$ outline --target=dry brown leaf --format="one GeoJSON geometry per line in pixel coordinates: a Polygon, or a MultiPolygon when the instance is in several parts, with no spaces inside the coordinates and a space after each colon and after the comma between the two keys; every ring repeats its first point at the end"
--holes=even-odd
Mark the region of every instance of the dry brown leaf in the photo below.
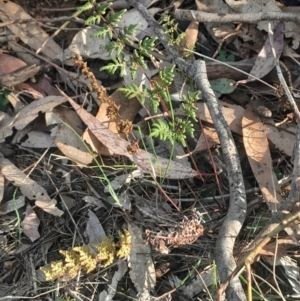
{"type": "Polygon", "coordinates": [[[131,146],[129,142],[119,137],[108,129],[104,124],[99,121],[92,115],[87,112],[69,97],[67,96],[61,91],[62,94],[66,96],[68,100],[76,112],[87,126],[90,131],[108,148],[116,154],[126,156],[140,168],[144,172],[152,174],[156,177],[161,177],[177,179],[181,179],[194,177],[198,175],[196,171],[187,166],[167,159],[155,156],[143,150],[139,149],[135,152],[130,152],[130,148],[131,146]]]}
{"type": "MultiPolygon", "coordinates": [[[[285,152],[287,155],[292,156],[292,153],[295,137],[293,134],[280,129],[280,127],[274,127],[274,122],[270,119],[266,119],[264,125],[266,134],[268,139],[281,151],[285,152]]],[[[219,102],[222,104],[222,110],[225,118],[232,132],[242,135],[241,123],[245,110],[241,106],[229,104],[223,102],[219,102]]],[[[202,103],[198,103],[198,107],[199,113],[201,120],[208,122],[213,124],[213,122],[206,104],[202,103]]],[[[176,112],[180,112],[179,110],[176,112]]]]}
{"type": "Polygon", "coordinates": [[[40,238],[40,234],[39,233],[38,228],[40,224],[40,221],[36,214],[30,205],[28,204],[26,208],[25,217],[21,224],[23,231],[24,234],[33,242],[39,238],[40,238]]]}
{"type": "Polygon", "coordinates": [[[197,144],[193,152],[199,152],[205,150],[214,146],[215,145],[220,144],[220,139],[219,141],[218,135],[215,129],[213,128],[203,127],[203,130],[197,142],[197,144]],[[207,140],[207,144],[206,142],[207,140]]]}
{"type": "Polygon", "coordinates": [[[87,149],[80,138],[83,132],[83,124],[76,112],[62,106],[60,106],[53,109],[53,113],[56,115],[47,114],[46,120],[48,125],[63,121],[63,123],[58,124],[58,130],[53,134],[55,137],[54,141],[57,146],[66,157],[80,165],[87,165],[93,162],[93,155],[89,153],[87,149]],[[77,137],[76,132],[78,135],[77,137]]]}
{"type": "Polygon", "coordinates": [[[278,205],[282,202],[281,191],[275,174],[272,167],[272,161],[269,149],[268,140],[265,133],[264,126],[260,119],[260,117],[254,114],[251,108],[251,105],[248,105],[243,117],[242,122],[243,139],[246,152],[251,167],[256,180],[269,207],[272,211],[276,211],[278,209],[278,205]]]}
{"type": "Polygon", "coordinates": [[[57,201],[51,200],[46,190],[41,186],[37,183],[31,179],[14,165],[13,163],[1,156],[0,159],[0,164],[2,171],[3,175],[7,180],[11,181],[14,186],[19,187],[23,195],[24,195],[30,200],[36,200],[35,204],[41,208],[45,211],[53,215],[57,216],[61,216],[64,212],[60,210],[55,206],[57,201]]]}
{"type": "Polygon", "coordinates": [[[2,112],[0,112],[0,142],[4,142],[6,137],[12,135],[13,131],[11,127],[10,128],[10,124],[13,119],[11,116],[6,113],[2,112]]]}
{"type": "Polygon", "coordinates": [[[142,236],[142,233],[139,227],[132,223],[133,224],[128,224],[128,230],[130,234],[131,238],[131,248],[130,253],[128,257],[128,264],[130,268],[130,277],[134,285],[140,296],[140,300],[149,300],[146,298],[150,298],[150,291],[154,289],[156,282],[155,268],[151,256],[151,250],[149,245],[147,245],[142,236]],[[141,299],[143,295],[144,299],[141,299]]]}
{"type": "Polygon", "coordinates": [[[284,153],[291,157],[293,155],[293,151],[295,139],[295,135],[289,132],[283,131],[285,130],[280,130],[280,127],[276,127],[275,123],[273,119],[267,118],[262,118],[263,123],[264,121],[264,126],[266,134],[268,138],[279,150],[284,151],[284,153]],[[272,139],[269,138],[271,137],[272,139]]]}
{"type": "Polygon", "coordinates": [[[72,161],[76,162],[77,164],[85,166],[93,162],[93,155],[89,153],[87,149],[81,140],[74,132],[74,131],[64,124],[59,124],[57,132],[56,130],[54,141],[56,145],[65,156],[72,161]]]}
{"type": "Polygon", "coordinates": [[[38,82],[33,83],[29,81],[28,82],[19,84],[16,88],[21,89],[28,90],[36,100],[37,99],[47,96],[60,96],[60,94],[58,90],[52,86],[49,79],[45,77],[39,77],[37,81],[38,82]]]}
{"type": "MultiPolygon", "coordinates": [[[[39,27],[33,18],[27,13],[19,5],[7,0],[0,0],[0,19],[4,22],[8,22],[12,20],[28,20],[32,19],[32,22],[19,22],[7,25],[10,30],[26,44],[35,50],[39,49],[46,42],[49,37],[49,35],[39,27]]],[[[42,53],[52,60],[58,57],[62,54],[62,50],[59,45],[55,43],[52,39],[49,39],[42,49],[42,53]]]]}
{"type": "Polygon", "coordinates": [[[195,20],[192,20],[188,26],[185,32],[185,39],[186,43],[185,47],[190,49],[194,47],[198,39],[199,26],[199,22],[195,20]]]}
{"type": "Polygon", "coordinates": [[[47,195],[46,197],[42,197],[38,199],[36,199],[35,204],[35,205],[39,207],[46,212],[55,216],[61,217],[64,212],[56,207],[57,201],[54,199],[49,199],[51,198],[47,195]]]}
{"type": "Polygon", "coordinates": [[[10,128],[16,127],[15,128],[19,130],[20,130],[24,128],[32,121],[36,118],[37,118],[39,113],[41,112],[45,112],[49,111],[55,107],[65,102],[67,100],[63,97],[59,96],[48,96],[32,102],[21,110],[19,114],[16,115],[16,116],[10,124],[10,128]]]}
{"type": "Polygon", "coordinates": [[[13,56],[12,56],[5,54],[0,54],[0,75],[2,75],[10,73],[27,66],[27,64],[21,60],[13,56]]]}

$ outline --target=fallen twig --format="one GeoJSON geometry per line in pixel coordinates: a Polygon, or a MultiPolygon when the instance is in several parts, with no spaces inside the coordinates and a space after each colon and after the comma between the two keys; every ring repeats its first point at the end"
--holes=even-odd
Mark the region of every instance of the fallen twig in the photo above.
{"type": "MultiPolygon", "coordinates": [[[[222,282],[226,281],[232,270],[233,271],[236,265],[233,255],[233,248],[235,240],[243,224],[246,214],[246,198],[244,185],[242,177],[242,172],[236,147],[229,128],[221,109],[213,92],[208,81],[207,76],[205,62],[199,60],[190,65],[180,57],[175,49],[170,47],[168,41],[163,32],[155,20],[149,14],[145,7],[135,0],[128,1],[139,10],[142,16],[146,19],[165,48],[172,57],[177,66],[186,72],[192,78],[194,78],[198,88],[202,93],[202,98],[206,100],[211,115],[213,120],[220,140],[226,166],[228,173],[230,189],[230,204],[227,216],[220,230],[216,245],[216,260],[220,277],[222,282]]],[[[246,297],[238,277],[236,277],[229,285],[226,291],[227,298],[232,301],[237,300],[246,300],[246,297]]]]}
{"type": "Polygon", "coordinates": [[[192,10],[188,10],[176,9],[175,12],[175,18],[179,20],[190,20],[188,21],[195,20],[201,22],[210,22],[227,23],[231,22],[246,23],[257,23],[261,21],[271,20],[284,21],[292,21],[300,23],[300,15],[295,13],[272,12],[250,13],[225,14],[211,13],[192,10]]]}

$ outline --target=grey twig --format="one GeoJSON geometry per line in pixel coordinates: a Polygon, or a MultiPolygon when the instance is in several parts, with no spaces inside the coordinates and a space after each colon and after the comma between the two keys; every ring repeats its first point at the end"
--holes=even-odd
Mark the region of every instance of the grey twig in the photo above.
{"type": "MultiPolygon", "coordinates": [[[[194,79],[198,88],[200,88],[202,93],[202,98],[206,100],[208,108],[214,122],[214,125],[221,143],[222,151],[227,170],[230,190],[230,204],[226,218],[220,229],[216,244],[215,256],[218,270],[221,282],[225,282],[231,273],[235,269],[236,264],[232,253],[236,237],[239,233],[246,216],[246,211],[247,207],[245,190],[239,158],[235,144],[230,130],[222,112],[221,107],[214,94],[207,77],[205,62],[198,60],[192,66],[190,73],[194,75],[194,79]]],[[[238,277],[234,277],[226,291],[227,300],[247,300],[238,277]]]]}
{"type": "MultiPolygon", "coordinates": [[[[216,245],[216,260],[221,282],[225,282],[236,266],[233,254],[233,249],[235,240],[243,224],[246,214],[246,197],[238,153],[230,130],[222,112],[222,110],[208,82],[205,62],[198,60],[191,65],[181,58],[176,50],[169,45],[168,41],[160,27],[154,19],[149,14],[145,7],[135,0],[128,0],[136,8],[148,22],[167,51],[172,57],[177,66],[186,72],[190,77],[194,79],[198,88],[202,93],[202,97],[206,102],[211,115],[220,140],[229,179],[230,191],[230,204],[226,218],[220,230],[216,245]]],[[[238,277],[235,277],[228,286],[226,293],[228,300],[246,300],[246,297],[238,277]]]]}
{"type": "Polygon", "coordinates": [[[261,21],[273,20],[281,21],[279,20],[286,21],[293,21],[300,24],[300,15],[295,13],[272,12],[250,13],[225,14],[209,13],[200,11],[188,10],[177,9],[175,12],[175,18],[179,20],[190,20],[188,21],[195,20],[201,22],[210,22],[227,23],[231,22],[246,23],[257,23],[261,21]]]}

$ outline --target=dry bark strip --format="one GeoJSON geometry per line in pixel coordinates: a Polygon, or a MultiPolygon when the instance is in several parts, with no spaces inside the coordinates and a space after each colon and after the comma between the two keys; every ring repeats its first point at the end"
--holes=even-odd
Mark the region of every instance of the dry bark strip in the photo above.
{"type": "Polygon", "coordinates": [[[175,18],[178,20],[186,20],[191,21],[193,20],[201,22],[210,22],[227,23],[231,22],[248,23],[256,23],[262,21],[276,21],[274,20],[281,21],[279,20],[286,21],[293,21],[300,24],[300,15],[296,13],[271,12],[251,13],[224,14],[210,13],[192,10],[188,10],[176,9],[175,12],[175,18]]]}
{"type": "MultiPolygon", "coordinates": [[[[170,47],[168,42],[163,32],[158,24],[148,13],[147,9],[140,3],[135,0],[128,0],[141,14],[148,22],[153,29],[156,35],[163,44],[165,48],[173,58],[178,67],[185,71],[188,75],[194,79],[199,90],[201,90],[203,99],[205,99],[216,128],[221,144],[223,154],[228,173],[230,189],[230,204],[226,218],[220,230],[216,244],[216,261],[221,282],[225,282],[230,274],[235,269],[236,265],[233,255],[233,249],[235,240],[240,231],[246,215],[246,197],[239,158],[235,144],[230,130],[222,112],[221,107],[213,93],[207,78],[206,66],[204,61],[195,61],[192,66],[178,56],[177,51],[170,47]]],[[[239,279],[236,276],[230,283],[226,291],[227,300],[235,301],[246,300],[245,294],[239,279]]]]}

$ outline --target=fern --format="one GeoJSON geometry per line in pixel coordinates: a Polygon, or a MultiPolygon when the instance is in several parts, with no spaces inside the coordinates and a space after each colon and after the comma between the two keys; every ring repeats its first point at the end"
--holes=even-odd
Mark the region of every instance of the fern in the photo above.
{"type": "Polygon", "coordinates": [[[127,10],[125,9],[122,10],[116,13],[109,13],[107,17],[106,18],[106,22],[110,24],[112,27],[116,27],[120,21],[123,15],[127,10]]]}
{"type": "MultiPolygon", "coordinates": [[[[118,71],[122,77],[125,72],[127,63],[129,64],[130,75],[134,81],[138,68],[148,69],[148,63],[147,61],[154,49],[157,39],[156,37],[147,37],[140,41],[134,45],[136,41],[135,37],[138,24],[133,24],[118,28],[120,22],[126,10],[124,9],[117,12],[112,11],[106,12],[113,3],[105,3],[95,6],[95,0],[90,0],[84,5],[84,9],[91,8],[95,9],[93,15],[86,20],[86,24],[92,25],[102,23],[102,27],[92,36],[103,38],[109,38],[110,42],[103,47],[108,51],[111,57],[112,61],[100,69],[101,71],[105,70],[113,74],[118,71]],[[125,60],[124,49],[127,44],[136,48],[132,51],[129,62],[125,60]]],[[[196,109],[195,103],[199,96],[199,92],[191,93],[184,97],[182,105],[183,110],[187,117],[185,118],[174,117],[171,98],[168,88],[173,84],[175,73],[175,65],[162,68],[159,73],[159,82],[155,81],[151,83],[151,88],[139,87],[134,83],[119,89],[122,92],[130,99],[136,97],[143,105],[148,98],[154,113],[158,113],[157,112],[162,100],[172,114],[165,120],[158,119],[153,124],[150,136],[169,141],[173,144],[177,141],[185,146],[185,140],[188,135],[193,136],[194,132],[193,122],[197,122],[196,109]]],[[[164,16],[162,26],[170,44],[176,47],[180,46],[186,35],[178,31],[178,25],[175,20],[168,16],[164,16]]]]}
{"type": "Polygon", "coordinates": [[[109,3],[105,3],[97,6],[96,9],[97,13],[101,15],[104,15],[106,12],[107,8],[108,8],[114,3],[110,2],[109,3]]]}
{"type": "Polygon", "coordinates": [[[135,83],[132,83],[126,87],[123,88],[119,88],[118,90],[124,93],[127,98],[131,99],[135,97],[137,97],[142,104],[145,102],[145,99],[148,95],[148,93],[146,89],[142,88],[141,92],[139,88],[135,83]]]}
{"type": "Polygon", "coordinates": [[[100,72],[101,71],[105,70],[113,74],[116,73],[117,70],[120,69],[120,75],[123,76],[125,71],[125,62],[118,62],[118,60],[112,57],[113,63],[109,63],[109,64],[100,68],[100,72]]]}
{"type": "Polygon", "coordinates": [[[157,39],[156,37],[150,38],[146,37],[145,39],[139,42],[138,46],[139,52],[143,55],[148,57],[150,56],[150,52],[153,51],[155,43],[155,42],[157,39]]]}
{"type": "Polygon", "coordinates": [[[165,123],[160,119],[158,119],[153,125],[152,132],[151,130],[150,137],[156,137],[160,139],[165,141],[168,140],[172,142],[173,141],[174,143],[173,135],[174,137],[174,134],[170,129],[169,125],[165,123]]]}
{"type": "Polygon", "coordinates": [[[77,8],[77,11],[83,12],[89,10],[91,10],[93,8],[93,4],[94,0],[93,2],[88,2],[86,3],[82,6],[77,8]]]}
{"type": "Polygon", "coordinates": [[[95,37],[99,37],[103,39],[107,36],[110,38],[112,36],[112,32],[109,26],[107,25],[105,25],[105,26],[101,28],[91,36],[95,37]]]}
{"type": "Polygon", "coordinates": [[[165,86],[170,86],[172,83],[174,79],[174,73],[175,65],[169,67],[165,67],[160,71],[159,76],[161,80],[165,86]]]}

